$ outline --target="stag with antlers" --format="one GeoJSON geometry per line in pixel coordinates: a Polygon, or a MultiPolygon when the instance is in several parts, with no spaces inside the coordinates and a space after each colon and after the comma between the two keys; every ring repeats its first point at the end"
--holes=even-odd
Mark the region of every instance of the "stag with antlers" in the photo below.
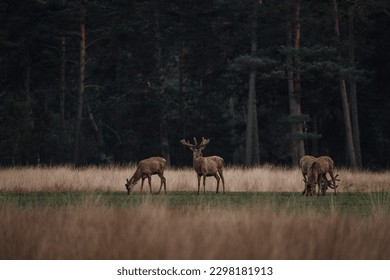
{"type": "Polygon", "coordinates": [[[205,185],[206,177],[213,176],[216,178],[217,182],[216,193],[220,192],[219,191],[219,186],[220,178],[222,181],[223,189],[223,193],[225,193],[225,187],[223,173],[224,159],[218,156],[214,156],[202,157],[202,151],[207,145],[210,141],[210,139],[206,139],[202,137],[202,141],[199,145],[195,137],[194,138],[194,144],[191,144],[183,138],[180,143],[188,147],[193,153],[193,166],[196,172],[198,180],[198,196],[200,193],[200,180],[203,175],[203,183],[204,195],[205,193],[205,185]]]}
{"type": "Polygon", "coordinates": [[[320,193],[325,196],[328,187],[334,189],[335,195],[337,195],[337,187],[336,182],[341,180],[337,179],[338,175],[334,176],[334,163],[332,159],[327,156],[323,156],[316,158],[309,156],[305,156],[301,159],[300,164],[305,184],[305,189],[303,193],[307,195],[315,192],[315,185],[318,184],[318,196],[320,193]],[[328,172],[332,180],[328,180],[326,176],[328,172]],[[307,178],[304,176],[307,175],[307,178]]]}

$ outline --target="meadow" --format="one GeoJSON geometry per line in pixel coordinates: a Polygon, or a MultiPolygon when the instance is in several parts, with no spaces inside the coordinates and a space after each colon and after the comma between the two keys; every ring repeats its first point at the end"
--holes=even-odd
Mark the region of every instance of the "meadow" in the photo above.
{"type": "MultiPolygon", "coordinates": [[[[302,176],[299,170],[268,166],[261,166],[253,168],[229,167],[225,168],[226,194],[215,194],[216,180],[211,177],[206,180],[206,195],[196,195],[196,176],[192,168],[178,169],[168,169],[165,174],[167,181],[167,194],[148,194],[149,188],[146,181],[142,194],[138,183],[131,195],[127,197],[124,182],[134,171],[136,166],[116,166],[75,168],[71,166],[51,167],[17,167],[0,169],[0,254],[0,259],[390,259],[390,172],[336,170],[341,180],[337,197],[330,189],[325,197],[301,196],[303,188],[302,176]]],[[[158,190],[159,178],[152,176],[153,192],[158,190]]]]}

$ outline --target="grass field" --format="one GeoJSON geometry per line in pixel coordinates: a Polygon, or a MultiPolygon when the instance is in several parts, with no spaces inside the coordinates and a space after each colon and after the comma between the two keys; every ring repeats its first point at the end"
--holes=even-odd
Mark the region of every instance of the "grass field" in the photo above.
{"type": "MultiPolygon", "coordinates": [[[[196,195],[196,177],[192,169],[169,169],[166,173],[168,191],[166,195],[149,195],[147,183],[143,193],[139,193],[139,183],[131,195],[127,196],[124,186],[125,178],[131,176],[135,166],[123,167],[91,167],[79,169],[67,166],[46,168],[16,168],[0,169],[0,259],[390,259],[390,172],[373,173],[368,171],[354,172],[340,169],[337,173],[341,179],[338,196],[329,191],[325,197],[306,197],[301,195],[303,184],[299,170],[278,168],[269,166],[247,169],[235,167],[226,168],[225,173],[226,186],[228,193],[215,195],[215,178],[207,178],[206,195],[196,195]]],[[[154,192],[159,188],[159,177],[153,177],[152,182],[154,192]]]]}

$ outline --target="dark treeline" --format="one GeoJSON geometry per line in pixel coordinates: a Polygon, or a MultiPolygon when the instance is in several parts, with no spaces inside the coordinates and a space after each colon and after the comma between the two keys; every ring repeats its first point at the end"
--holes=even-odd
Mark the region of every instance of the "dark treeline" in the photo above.
{"type": "Polygon", "coordinates": [[[91,0],[8,0],[0,2],[0,151],[1,165],[56,164],[124,163],[137,161],[152,155],[163,155],[173,165],[190,165],[193,157],[179,142],[182,138],[204,137],[212,139],[204,154],[219,154],[227,163],[248,165],[268,163],[294,166],[303,154],[328,155],[334,158],[337,166],[380,169],[388,168],[390,155],[390,3],[386,0],[338,0],[316,1],[292,0],[209,0],[168,0],[115,0],[111,1],[91,0]]]}

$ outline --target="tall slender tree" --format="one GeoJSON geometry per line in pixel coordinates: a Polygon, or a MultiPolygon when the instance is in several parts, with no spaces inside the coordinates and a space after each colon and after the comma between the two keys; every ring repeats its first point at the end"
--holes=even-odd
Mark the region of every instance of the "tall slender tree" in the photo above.
{"type": "Polygon", "coordinates": [[[170,165],[170,153],[169,149],[168,126],[167,117],[166,98],[165,94],[166,94],[164,82],[165,80],[165,66],[163,60],[162,36],[161,25],[161,4],[159,0],[154,0],[155,24],[155,52],[157,75],[156,83],[157,85],[157,91],[158,99],[162,101],[160,105],[159,119],[160,125],[160,139],[161,153],[162,157],[167,160],[168,165],[170,165]]]}
{"type": "MultiPolygon", "coordinates": [[[[257,112],[256,89],[256,66],[252,64],[252,69],[250,69],[249,80],[248,102],[247,109],[246,132],[246,139],[245,162],[246,165],[259,164],[260,162],[259,146],[258,135],[257,112]]],[[[250,47],[252,57],[256,56],[257,52],[257,15],[258,1],[252,0],[252,5],[250,6],[251,10],[250,18],[251,48],[250,47]]]]}
{"type": "Polygon", "coordinates": [[[66,85],[66,37],[64,33],[60,36],[60,48],[59,53],[60,51],[59,76],[59,102],[60,114],[59,137],[59,143],[60,147],[59,148],[61,160],[64,160],[65,133],[65,107],[66,85]]]}
{"type": "MultiPolygon", "coordinates": [[[[351,114],[352,128],[353,140],[356,156],[356,163],[358,168],[362,168],[362,160],[360,138],[360,134],[358,112],[357,87],[357,83],[356,79],[352,77],[353,78],[348,79],[349,91],[350,102],[351,108],[351,114]]],[[[354,25],[354,15],[357,4],[357,1],[353,1],[355,2],[349,6],[348,11],[348,42],[349,64],[350,67],[355,68],[356,66],[355,50],[354,25]]]]}
{"type": "MultiPolygon", "coordinates": [[[[351,168],[356,169],[357,167],[355,148],[353,139],[353,135],[350,114],[348,98],[347,91],[346,82],[343,77],[339,77],[339,86],[341,97],[342,102],[345,131],[346,142],[348,157],[351,168]]],[[[341,41],[338,12],[338,7],[337,0],[333,0],[332,3],[333,7],[334,21],[334,29],[339,46],[338,47],[338,60],[341,64],[341,52],[340,47],[341,41]]]]}
{"type": "Polygon", "coordinates": [[[79,163],[80,151],[81,124],[82,122],[83,108],[85,88],[84,80],[85,80],[86,53],[86,35],[85,24],[86,10],[84,6],[80,4],[80,45],[79,68],[79,85],[77,102],[76,123],[75,121],[74,136],[73,160],[76,164],[79,163]]]}
{"type": "MultiPolygon", "coordinates": [[[[301,4],[300,0],[297,1],[294,8],[294,38],[293,36],[291,20],[289,12],[287,18],[287,46],[289,50],[287,52],[287,71],[288,91],[290,115],[290,141],[291,149],[290,151],[292,163],[294,166],[298,165],[299,160],[305,153],[304,144],[302,136],[303,130],[302,123],[303,121],[301,107],[301,73],[300,60],[298,56],[300,47],[301,29],[301,22],[300,18],[301,8],[301,4]]],[[[288,2],[288,8],[292,6],[290,0],[288,2]]]]}

